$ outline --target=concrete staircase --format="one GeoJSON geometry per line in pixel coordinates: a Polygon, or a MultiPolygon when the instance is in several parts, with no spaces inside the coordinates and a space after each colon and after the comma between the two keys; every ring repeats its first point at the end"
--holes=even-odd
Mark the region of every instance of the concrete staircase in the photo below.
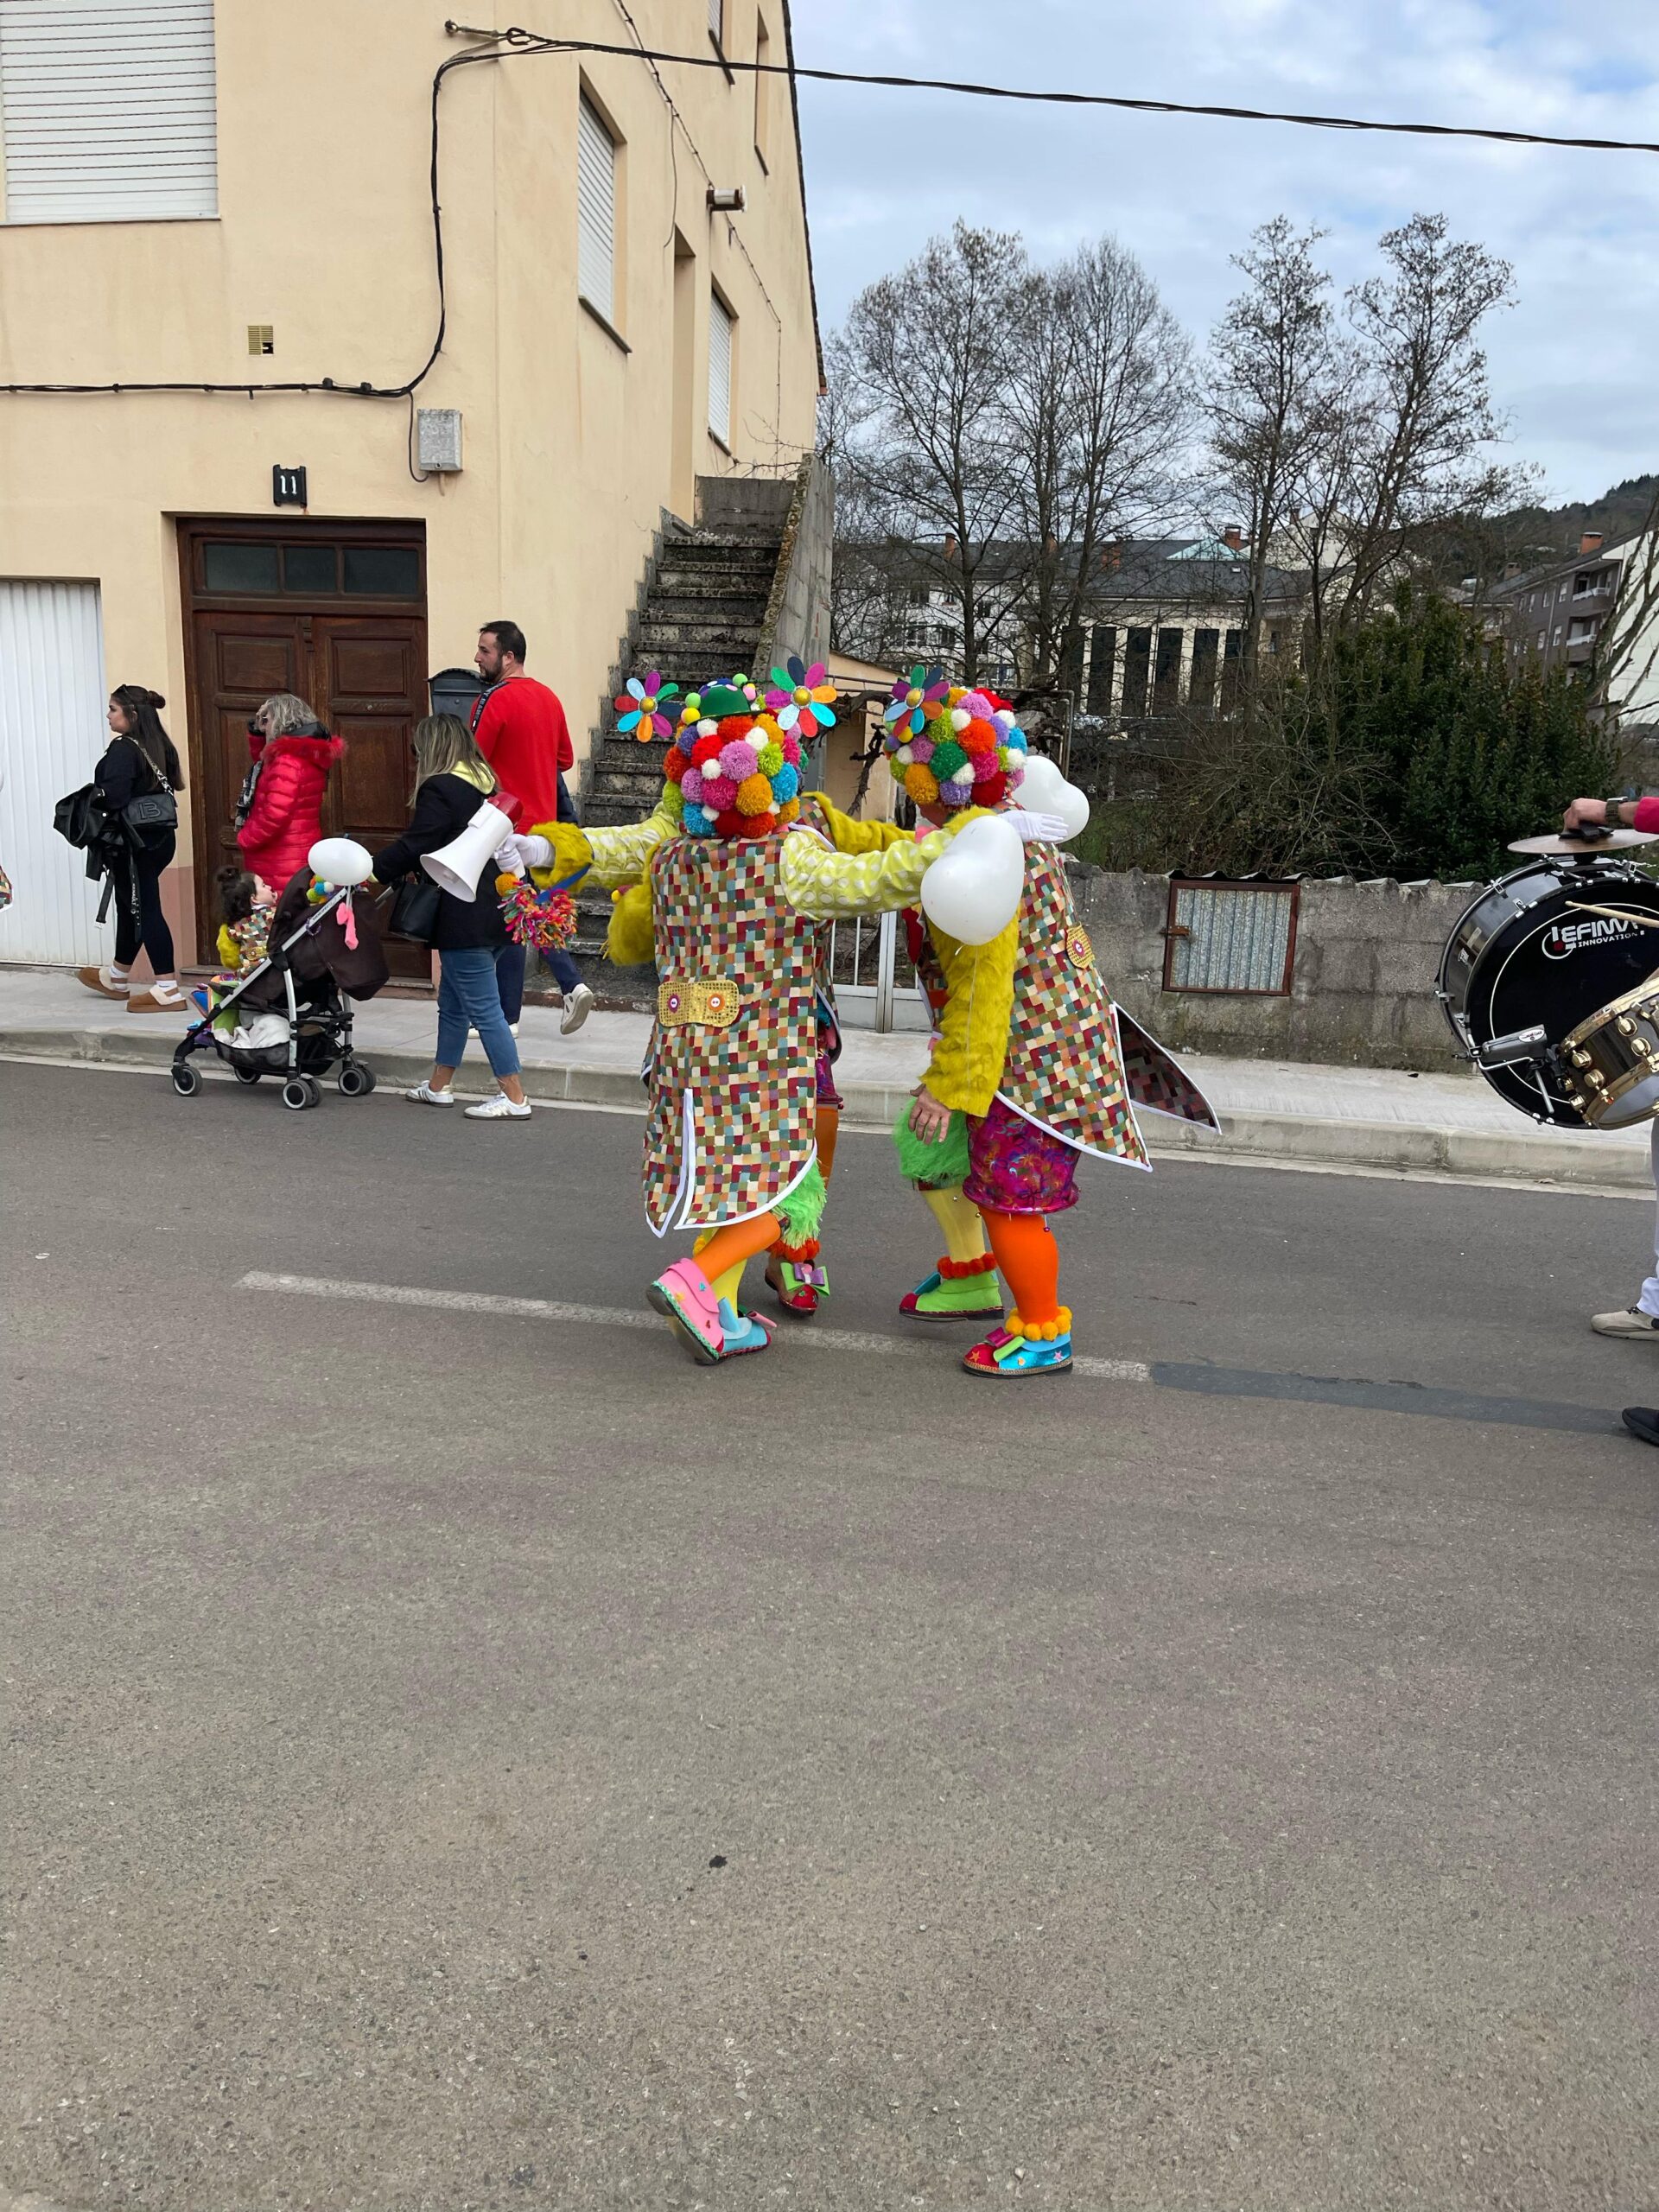
{"type": "MultiPolygon", "coordinates": [[[[656,572],[634,626],[623,678],[656,671],[685,693],[741,671],[765,677],[753,665],[783,540],[783,512],[770,518],[739,526],[694,529],[676,524],[664,537],[656,572]]],[[[634,823],[651,812],[661,791],[668,741],[617,734],[613,714],[594,753],[582,808],[583,823],[594,827],[634,823]]],[[[610,904],[607,893],[579,899],[580,931],[573,950],[588,982],[608,1004],[648,1005],[655,989],[648,970],[615,970],[602,957],[610,904]]]]}
{"type": "MultiPolygon", "coordinates": [[[[657,573],[638,622],[628,674],[640,677],[655,669],[685,693],[741,670],[751,673],[777,565],[781,533],[696,531],[664,538],[657,573]]],[[[661,788],[666,741],[618,734],[612,725],[595,753],[583,818],[596,826],[632,822],[652,809],[661,788]]]]}

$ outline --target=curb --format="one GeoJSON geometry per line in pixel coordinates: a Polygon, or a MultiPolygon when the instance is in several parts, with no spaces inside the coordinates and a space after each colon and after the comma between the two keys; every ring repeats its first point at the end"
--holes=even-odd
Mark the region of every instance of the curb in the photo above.
{"type": "MultiPolygon", "coordinates": [[[[1336,1119],[1241,1109],[1224,1113],[1222,1136],[1152,1116],[1146,1124],[1154,1155],[1188,1154],[1428,1174],[1452,1179],[1533,1183],[1644,1192],[1652,1187],[1647,1148],[1570,1133],[1531,1132],[1510,1135],[1387,1121],[1336,1119]]],[[[128,1037],[101,1030],[0,1030],[0,1058],[163,1070],[171,1059],[177,1034],[151,1031],[128,1037]]],[[[524,1074],[534,1096],[556,1103],[644,1109],[639,1080],[630,1070],[527,1061],[524,1074]]],[[[910,1086],[844,1084],[848,1126],[889,1128],[911,1095],[910,1086]]],[[[430,1055],[370,1049],[366,1056],[387,1086],[416,1083],[430,1071],[430,1055]]]]}

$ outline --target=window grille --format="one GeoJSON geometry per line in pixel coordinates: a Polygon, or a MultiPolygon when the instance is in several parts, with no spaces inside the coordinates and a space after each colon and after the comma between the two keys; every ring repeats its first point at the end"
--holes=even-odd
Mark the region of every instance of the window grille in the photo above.
{"type": "Polygon", "coordinates": [[[610,322],[614,322],[615,140],[585,94],[579,100],[578,134],[578,202],[579,232],[578,284],[581,295],[610,322]]]}
{"type": "Polygon", "coordinates": [[[709,346],[709,428],[722,444],[729,448],[731,437],[731,393],[734,319],[729,309],[717,294],[711,292],[709,346]]]}
{"type": "Polygon", "coordinates": [[[1163,989],[1234,995],[1287,995],[1291,991],[1300,890],[1296,884],[1175,880],[1170,885],[1163,989]]]}
{"type": "Polygon", "coordinates": [[[213,0],[0,0],[0,142],[3,144],[4,219],[12,223],[202,219],[218,214],[213,0]]]}

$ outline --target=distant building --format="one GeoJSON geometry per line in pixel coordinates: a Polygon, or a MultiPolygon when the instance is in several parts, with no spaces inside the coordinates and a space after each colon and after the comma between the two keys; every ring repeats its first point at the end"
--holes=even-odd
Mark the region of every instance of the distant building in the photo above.
{"type": "MultiPolygon", "coordinates": [[[[1088,595],[1080,653],[1070,671],[1085,717],[1131,722],[1186,710],[1210,711],[1222,705],[1241,661],[1250,558],[1241,531],[1230,527],[1221,535],[1108,544],[1101,552],[1097,582],[1088,595]]],[[[1261,645],[1264,660],[1300,653],[1306,588],[1297,571],[1270,565],[1266,571],[1261,645]]]]}
{"type": "Polygon", "coordinates": [[[1576,556],[1506,581],[1493,590],[1490,605],[1502,618],[1500,632],[1511,665],[1532,658],[1544,669],[1564,666],[1575,677],[1588,667],[1618,593],[1624,564],[1639,542],[1633,537],[1607,546],[1600,531],[1585,531],[1576,556]]]}

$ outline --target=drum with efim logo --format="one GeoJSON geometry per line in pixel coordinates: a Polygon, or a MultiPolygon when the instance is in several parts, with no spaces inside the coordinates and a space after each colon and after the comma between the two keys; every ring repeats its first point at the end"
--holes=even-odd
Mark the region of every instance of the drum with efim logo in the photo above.
{"type": "Polygon", "coordinates": [[[1533,1119],[1567,1127],[1611,1126],[1585,1110],[1586,1094],[1562,1063],[1559,1047],[1603,1009],[1636,990],[1659,966],[1659,932],[1635,922],[1585,912],[1584,904],[1608,906],[1659,917],[1659,887],[1629,860],[1542,855],[1484,889],[1459,918],[1449,938],[1439,972],[1438,995],[1459,1043],[1501,1096],[1533,1119]],[[1480,1065],[1478,1052],[1495,1040],[1541,1027],[1553,1052],[1548,1057],[1497,1066],[1480,1065]]]}

